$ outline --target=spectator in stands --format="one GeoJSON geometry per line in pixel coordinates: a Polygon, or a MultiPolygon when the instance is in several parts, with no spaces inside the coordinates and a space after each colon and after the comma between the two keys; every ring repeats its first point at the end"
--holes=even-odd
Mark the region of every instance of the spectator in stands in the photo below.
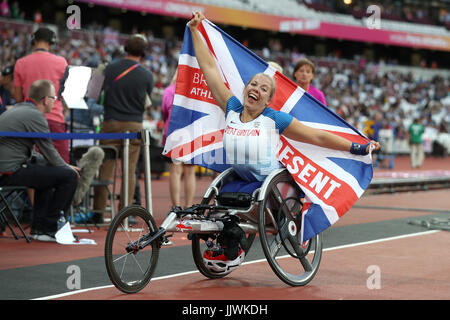
{"type": "Polygon", "coordinates": [[[21,12],[19,6],[18,1],[14,1],[11,5],[10,10],[11,14],[11,18],[16,19],[22,18],[21,17],[21,12]]]}
{"type": "MultiPolygon", "coordinates": [[[[313,83],[320,83],[320,88],[323,92],[328,106],[343,116],[345,120],[352,122],[356,121],[355,126],[363,128],[366,119],[373,119],[373,111],[377,105],[385,117],[387,112],[393,115],[397,121],[402,120],[401,129],[407,132],[413,117],[409,110],[418,108],[422,110],[427,101],[441,101],[447,96],[450,78],[441,76],[430,79],[419,71],[414,71],[414,77],[406,75],[401,71],[387,71],[391,69],[402,69],[397,60],[389,56],[387,50],[379,61],[364,61],[364,57],[356,55],[352,60],[340,59],[334,49],[328,56],[314,58],[316,67],[313,83]]],[[[91,25],[85,23],[83,29],[88,30],[89,34],[82,32],[76,34],[81,38],[68,38],[62,32],[56,54],[64,56],[71,65],[86,65],[92,60],[103,62],[110,62],[123,52],[117,43],[105,46],[103,41],[105,28],[96,23],[91,25]]],[[[159,101],[165,85],[170,79],[173,61],[178,61],[180,42],[166,50],[165,39],[154,38],[150,52],[146,58],[144,66],[153,71],[155,85],[152,93],[154,101],[159,101]]],[[[30,45],[26,31],[30,25],[13,20],[13,27],[9,28],[7,23],[0,23],[0,65],[4,67],[15,63],[16,57],[21,57],[30,45]]],[[[287,44],[292,50],[284,49],[281,41],[268,39],[268,45],[270,53],[269,58],[280,63],[284,68],[286,74],[292,74],[295,63],[305,55],[293,45],[287,44]]],[[[444,9],[435,8],[440,19],[437,23],[450,23],[450,13],[444,9]]],[[[398,142],[403,146],[400,153],[409,153],[408,140],[398,138],[398,142]]],[[[446,104],[442,104],[436,109],[437,114],[450,115],[446,104]]],[[[395,6],[391,9],[393,16],[402,16],[401,7],[395,6]]],[[[443,122],[450,124],[450,116],[445,116],[437,120],[437,125],[443,122]]],[[[368,0],[357,4],[365,10],[370,3],[368,0]]],[[[392,5],[386,0],[379,3],[385,8],[392,5]]],[[[439,69],[447,65],[445,60],[438,64],[439,69]]],[[[32,18],[33,10],[27,12],[27,16],[32,18]]],[[[14,1],[9,1],[11,14],[14,1]]],[[[388,9],[383,11],[383,15],[389,14],[388,9]]],[[[433,59],[429,58],[427,64],[433,63],[433,59]]],[[[147,30],[148,37],[151,38],[151,31],[147,30]]],[[[432,71],[443,74],[443,70],[432,71]]],[[[124,35],[118,35],[119,39],[124,35]]]]}
{"type": "MultiPolygon", "coordinates": [[[[77,186],[78,168],[68,165],[60,156],[49,139],[34,138],[1,137],[0,142],[0,186],[25,186],[34,189],[34,212],[30,235],[33,239],[41,241],[55,241],[55,234],[57,230],[57,222],[62,212],[67,213],[77,186]],[[42,154],[31,154],[36,144],[42,154]]],[[[50,80],[37,80],[27,89],[28,97],[25,102],[17,104],[5,112],[0,117],[0,131],[13,132],[32,132],[45,133],[50,131],[44,114],[51,112],[56,99],[54,86],[50,80]]]]}
{"type": "Polygon", "coordinates": [[[41,22],[42,24],[42,14],[40,10],[36,10],[34,13],[33,18],[34,16],[34,23],[40,24],[41,22]]]}
{"type": "Polygon", "coordinates": [[[294,68],[293,77],[297,84],[307,92],[319,101],[325,105],[327,105],[326,101],[325,96],[323,92],[313,86],[312,83],[315,73],[315,66],[313,62],[306,58],[303,58],[297,62],[294,68]]]}
{"type": "MultiPolygon", "coordinates": [[[[17,103],[21,102],[28,97],[28,89],[33,82],[40,79],[47,79],[52,81],[57,93],[59,91],[60,81],[63,77],[67,64],[64,57],[53,54],[49,52],[51,46],[57,43],[57,39],[56,34],[51,30],[42,26],[34,33],[32,38],[33,52],[17,61],[14,70],[14,91],[13,95],[17,103]]],[[[51,112],[46,114],[50,132],[57,133],[66,133],[65,116],[64,118],[62,101],[58,99],[55,102],[51,112]]],[[[69,140],[53,140],[53,144],[63,159],[69,164],[69,140]]]]}
{"type": "Polygon", "coordinates": [[[0,15],[3,17],[9,17],[10,15],[10,11],[9,7],[8,0],[2,0],[1,4],[0,5],[0,15]]]}
{"type": "Polygon", "coordinates": [[[14,100],[12,97],[11,93],[13,81],[12,79],[13,71],[13,66],[8,66],[10,67],[6,67],[1,71],[0,78],[0,114],[2,114],[8,108],[14,105],[14,100]]]}
{"type": "Polygon", "coordinates": [[[410,153],[411,165],[412,168],[419,168],[422,164],[424,159],[424,155],[423,144],[422,136],[424,132],[424,127],[419,118],[415,118],[412,124],[410,125],[409,130],[410,153]]]}
{"type": "MultiPolygon", "coordinates": [[[[181,206],[181,201],[180,197],[181,191],[181,181],[184,170],[184,195],[185,193],[184,203],[185,207],[189,207],[193,205],[196,186],[195,165],[189,164],[185,164],[178,162],[173,162],[173,160],[169,159],[169,187],[172,204],[174,206],[181,206]]],[[[166,141],[172,107],[175,93],[175,90],[177,75],[176,71],[169,85],[164,91],[162,99],[162,113],[165,125],[163,140],[163,145],[165,145],[166,141]]]]}
{"type": "MultiPolygon", "coordinates": [[[[148,45],[146,38],[138,34],[128,38],[125,46],[126,56],[110,64],[105,68],[104,73],[105,78],[103,88],[105,92],[104,107],[104,121],[101,125],[101,133],[138,132],[142,131],[143,114],[146,107],[146,98],[151,96],[154,83],[152,73],[140,64],[141,59],[145,56],[146,49],[148,45]]],[[[129,165],[128,198],[131,204],[134,195],[136,178],[135,171],[140,152],[141,141],[138,139],[130,140],[129,153],[129,165]]],[[[93,218],[94,222],[99,223],[103,222],[103,216],[100,212],[104,211],[108,196],[106,188],[95,188],[94,209],[95,213],[93,218]]],[[[113,173],[114,165],[114,161],[110,160],[104,162],[100,168],[99,175],[99,180],[109,180],[113,173]]],[[[100,143],[112,145],[122,150],[122,140],[101,140],[100,143]]],[[[120,200],[119,209],[124,208],[124,194],[122,189],[120,200]]]]}

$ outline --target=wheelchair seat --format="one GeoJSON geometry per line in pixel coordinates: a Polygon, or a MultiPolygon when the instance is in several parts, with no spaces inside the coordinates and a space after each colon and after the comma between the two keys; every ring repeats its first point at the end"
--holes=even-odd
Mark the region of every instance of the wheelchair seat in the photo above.
{"type": "Polygon", "coordinates": [[[261,187],[263,181],[250,182],[239,179],[235,179],[227,183],[222,187],[217,196],[218,205],[225,206],[236,208],[247,208],[251,206],[254,192],[261,187]]]}
{"type": "Polygon", "coordinates": [[[229,182],[222,187],[219,193],[230,192],[240,192],[244,193],[253,194],[256,189],[260,188],[263,182],[261,181],[250,182],[238,179],[229,182]]]}

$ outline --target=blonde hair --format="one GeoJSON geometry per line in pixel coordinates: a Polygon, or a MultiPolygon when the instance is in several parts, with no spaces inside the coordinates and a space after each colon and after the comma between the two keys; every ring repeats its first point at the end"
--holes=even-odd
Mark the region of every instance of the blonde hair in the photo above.
{"type": "Polygon", "coordinates": [[[277,63],[273,61],[269,61],[268,64],[273,67],[281,73],[283,73],[283,68],[277,63]]]}
{"type": "Polygon", "coordinates": [[[274,96],[276,89],[276,84],[274,79],[270,75],[263,73],[256,73],[258,74],[254,74],[250,80],[247,83],[245,87],[247,87],[254,78],[258,75],[262,75],[269,79],[271,83],[272,87],[270,94],[269,101],[274,96]]]}

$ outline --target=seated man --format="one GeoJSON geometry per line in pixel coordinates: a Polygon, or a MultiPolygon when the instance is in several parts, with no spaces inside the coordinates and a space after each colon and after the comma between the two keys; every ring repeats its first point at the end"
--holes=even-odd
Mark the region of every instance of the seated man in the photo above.
{"type": "MultiPolygon", "coordinates": [[[[24,186],[35,189],[33,217],[30,234],[31,238],[41,241],[56,241],[55,236],[57,229],[57,222],[62,212],[66,212],[69,208],[78,183],[78,168],[66,164],[54,147],[50,139],[35,138],[0,137],[0,186],[24,186]],[[36,144],[42,154],[32,153],[36,144]]],[[[52,82],[47,80],[37,80],[31,84],[26,101],[18,104],[3,113],[0,117],[0,131],[11,132],[30,132],[49,133],[49,128],[44,114],[50,112],[56,99],[54,86],[52,82]]]]}

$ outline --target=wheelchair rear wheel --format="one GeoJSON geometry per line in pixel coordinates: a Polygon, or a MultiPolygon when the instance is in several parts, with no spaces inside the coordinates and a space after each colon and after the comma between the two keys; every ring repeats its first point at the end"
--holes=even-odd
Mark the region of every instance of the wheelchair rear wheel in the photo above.
{"type": "Polygon", "coordinates": [[[292,286],[302,286],[308,284],[314,277],[318,270],[320,264],[322,253],[322,238],[321,234],[317,235],[311,239],[305,244],[300,244],[301,210],[301,205],[300,198],[302,194],[300,189],[287,170],[281,172],[273,178],[266,190],[263,200],[260,204],[258,210],[258,222],[259,234],[262,247],[267,260],[274,273],[284,282],[292,286]],[[290,259],[285,258],[294,258],[295,263],[290,259]]]}
{"type": "MultiPolygon", "coordinates": [[[[203,236],[199,234],[191,234],[192,244],[192,251],[194,262],[197,268],[201,274],[208,278],[213,279],[223,278],[226,275],[219,274],[215,274],[208,270],[205,265],[203,259],[203,254],[207,247],[205,241],[201,237],[203,236]]],[[[255,238],[256,234],[248,234],[247,238],[248,245],[247,254],[255,238]]],[[[214,196],[212,193],[211,196],[207,198],[203,198],[201,204],[212,204],[214,200],[214,196]]]]}
{"type": "Polygon", "coordinates": [[[123,292],[128,293],[135,293],[143,289],[150,281],[156,267],[159,254],[159,248],[158,239],[152,242],[140,250],[138,246],[145,241],[147,236],[155,233],[158,229],[156,224],[152,216],[147,210],[140,206],[130,206],[122,209],[114,219],[111,224],[108,231],[105,244],[105,262],[109,278],[116,287],[123,292]],[[125,220],[131,216],[133,216],[137,223],[126,227],[125,220]]]}

